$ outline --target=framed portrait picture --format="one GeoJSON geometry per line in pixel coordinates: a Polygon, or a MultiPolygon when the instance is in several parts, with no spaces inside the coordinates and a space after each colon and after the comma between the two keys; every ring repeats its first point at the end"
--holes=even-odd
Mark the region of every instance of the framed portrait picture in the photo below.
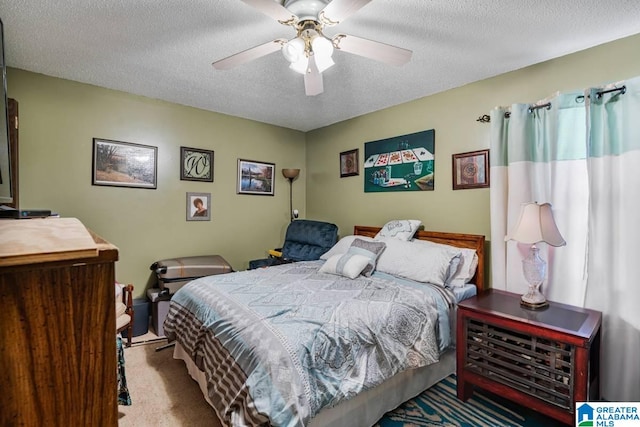
{"type": "Polygon", "coordinates": [[[452,168],[453,190],[481,188],[485,188],[490,186],[489,149],[456,154],[452,155],[452,168]]]}
{"type": "Polygon", "coordinates": [[[359,149],[354,149],[346,151],[340,153],[340,177],[347,177],[352,176],[359,175],[359,149]]]}
{"type": "Polygon", "coordinates": [[[265,195],[274,196],[274,177],[275,165],[274,163],[254,161],[250,160],[238,159],[237,174],[237,194],[265,195]]]}
{"type": "Polygon", "coordinates": [[[180,180],[192,181],[213,182],[214,178],[214,151],[202,149],[186,147],[180,147],[180,180]]]}
{"type": "Polygon", "coordinates": [[[202,193],[188,192],[186,200],[186,221],[209,221],[211,217],[211,193],[202,193]]]}
{"type": "Polygon", "coordinates": [[[93,138],[92,184],[97,185],[131,187],[157,189],[157,147],[125,142],[93,138]]]}

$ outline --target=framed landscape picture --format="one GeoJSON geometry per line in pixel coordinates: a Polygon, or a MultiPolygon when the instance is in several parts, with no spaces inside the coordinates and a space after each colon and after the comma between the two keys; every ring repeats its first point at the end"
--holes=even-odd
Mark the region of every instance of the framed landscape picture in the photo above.
{"type": "Polygon", "coordinates": [[[274,177],[275,163],[238,159],[237,176],[237,194],[265,195],[274,196],[274,177]]]}
{"type": "Polygon", "coordinates": [[[490,183],[489,166],[489,150],[480,150],[476,151],[456,154],[452,155],[452,170],[453,190],[465,189],[484,188],[489,187],[490,183]]]}
{"type": "Polygon", "coordinates": [[[125,142],[94,138],[93,147],[92,184],[97,185],[131,187],[157,189],[157,147],[125,142]]]}

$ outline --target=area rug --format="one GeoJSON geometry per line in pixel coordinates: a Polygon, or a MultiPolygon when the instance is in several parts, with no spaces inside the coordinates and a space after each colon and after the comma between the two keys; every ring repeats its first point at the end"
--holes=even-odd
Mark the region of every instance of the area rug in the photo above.
{"type": "Polygon", "coordinates": [[[418,396],[385,415],[374,427],[439,427],[448,426],[471,427],[487,426],[494,427],[535,427],[556,425],[560,424],[540,416],[536,416],[530,411],[515,405],[511,405],[475,392],[468,401],[462,402],[456,398],[456,377],[453,375],[446,378],[418,396]]]}

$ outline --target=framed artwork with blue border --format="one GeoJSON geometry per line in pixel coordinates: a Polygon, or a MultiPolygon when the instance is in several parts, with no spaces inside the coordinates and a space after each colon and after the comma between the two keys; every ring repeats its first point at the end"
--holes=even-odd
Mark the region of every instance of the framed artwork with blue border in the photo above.
{"type": "Polygon", "coordinates": [[[365,143],[364,148],[365,159],[364,166],[364,192],[424,191],[434,191],[435,131],[434,129],[409,134],[365,143]]]}

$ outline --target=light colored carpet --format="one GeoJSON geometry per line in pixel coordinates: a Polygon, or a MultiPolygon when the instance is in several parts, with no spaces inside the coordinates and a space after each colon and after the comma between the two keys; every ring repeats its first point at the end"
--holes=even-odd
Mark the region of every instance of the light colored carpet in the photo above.
{"type": "Polygon", "coordinates": [[[119,406],[119,427],[126,427],[130,426],[143,427],[150,426],[157,427],[170,427],[182,426],[197,427],[222,427],[214,411],[205,401],[196,382],[191,379],[183,362],[172,358],[173,348],[168,348],[156,353],[156,348],[166,343],[166,339],[152,343],[144,344],[134,344],[129,348],[125,348],[125,365],[127,382],[132,402],[132,406],[119,406]]]}

